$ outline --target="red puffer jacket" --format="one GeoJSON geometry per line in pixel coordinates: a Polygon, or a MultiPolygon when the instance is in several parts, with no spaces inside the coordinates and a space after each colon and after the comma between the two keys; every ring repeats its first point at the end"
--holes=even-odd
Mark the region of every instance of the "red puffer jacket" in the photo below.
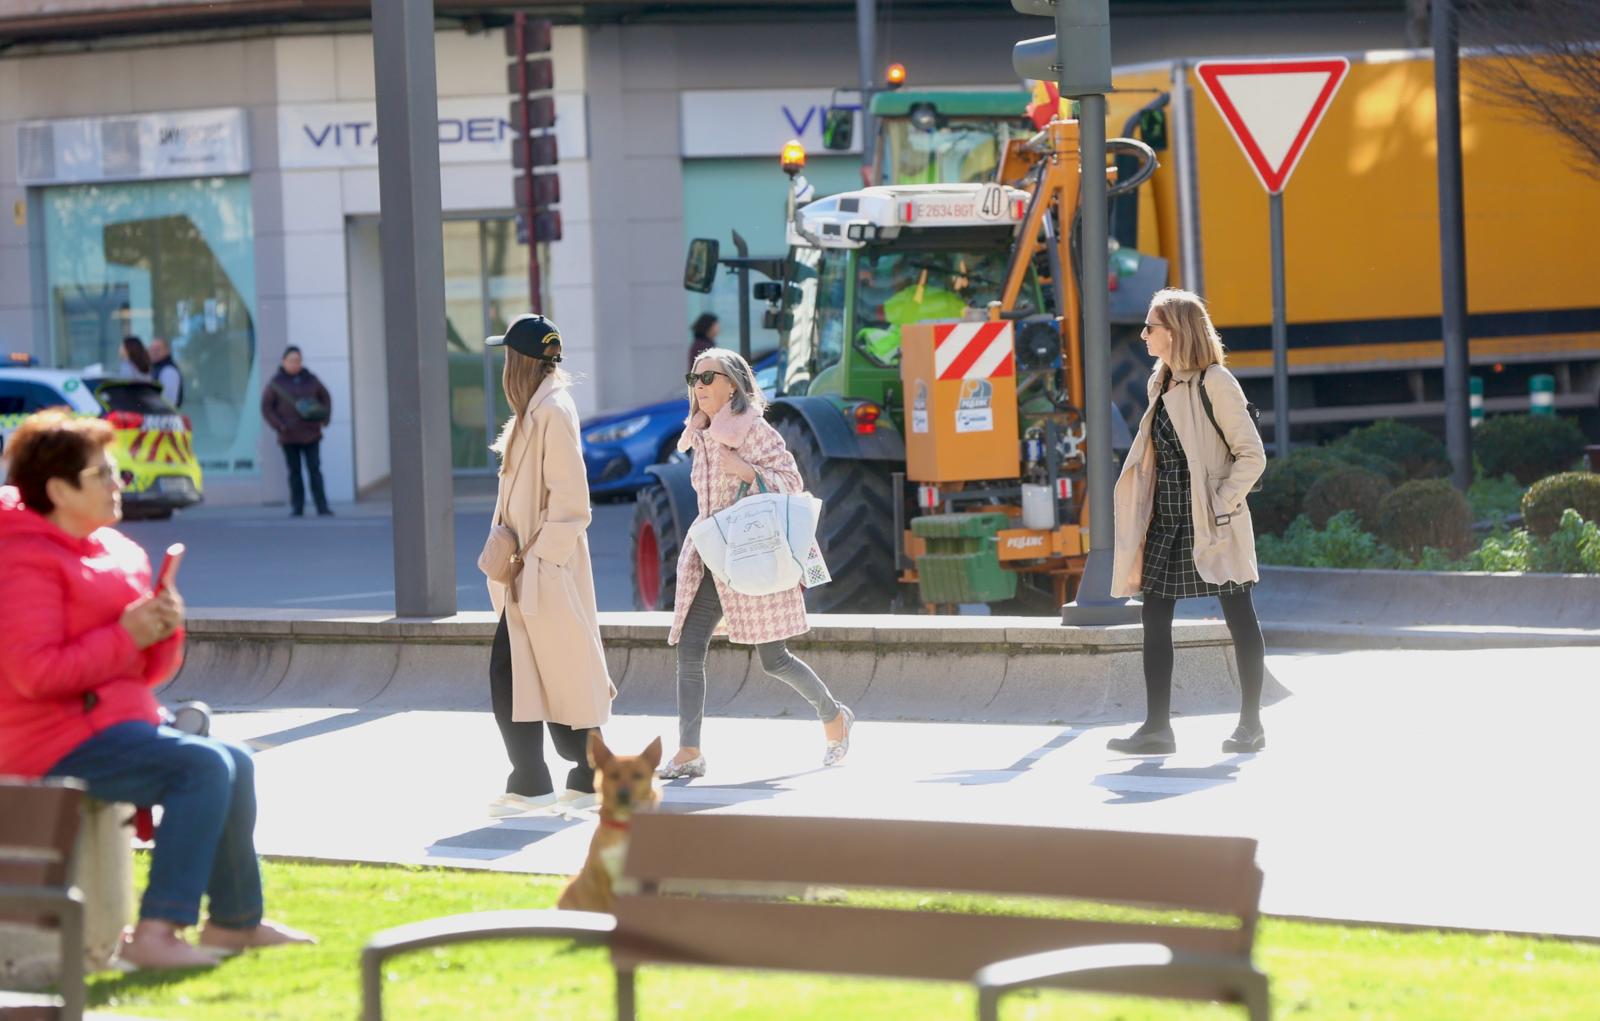
{"type": "Polygon", "coordinates": [[[119,620],[128,605],[151,590],[150,560],[136,543],[107,527],[82,540],[71,536],[41,515],[24,507],[15,487],[0,488],[0,564],[4,564],[4,585],[0,589],[0,774],[41,777],[70,751],[98,732],[127,721],[159,722],[159,707],[151,689],[172,677],[181,663],[183,630],[141,652],[119,620]]]}

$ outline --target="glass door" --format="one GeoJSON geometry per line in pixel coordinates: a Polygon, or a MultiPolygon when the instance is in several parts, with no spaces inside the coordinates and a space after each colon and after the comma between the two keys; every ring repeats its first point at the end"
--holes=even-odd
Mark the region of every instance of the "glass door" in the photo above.
{"type": "Polygon", "coordinates": [[[514,221],[508,218],[449,220],[443,226],[446,321],[452,457],[453,468],[459,473],[488,473],[495,467],[488,448],[510,412],[499,383],[504,353],[484,347],[484,337],[503,333],[509,321],[528,310],[528,246],[516,242],[514,221]]]}

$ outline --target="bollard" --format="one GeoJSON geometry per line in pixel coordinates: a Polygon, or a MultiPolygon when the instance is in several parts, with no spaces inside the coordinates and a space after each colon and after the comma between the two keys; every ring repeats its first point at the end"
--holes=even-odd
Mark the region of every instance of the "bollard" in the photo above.
{"type": "Polygon", "coordinates": [[[1554,401],[1555,381],[1554,376],[1549,374],[1539,374],[1530,377],[1530,414],[1539,415],[1555,415],[1554,401]]]}
{"type": "Polygon", "coordinates": [[[1484,421],[1484,385],[1482,377],[1472,376],[1469,381],[1469,392],[1470,424],[1474,429],[1484,421]]]}

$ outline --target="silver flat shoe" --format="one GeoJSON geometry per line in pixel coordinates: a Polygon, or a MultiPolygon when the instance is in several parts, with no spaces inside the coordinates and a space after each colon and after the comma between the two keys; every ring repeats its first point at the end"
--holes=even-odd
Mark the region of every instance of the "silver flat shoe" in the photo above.
{"type": "Polygon", "coordinates": [[[670,762],[658,769],[657,774],[658,778],[669,780],[699,778],[705,776],[707,767],[705,758],[702,754],[684,762],[675,764],[670,762]]]}
{"type": "Polygon", "coordinates": [[[840,705],[840,713],[845,717],[844,736],[840,741],[828,741],[823,761],[823,767],[829,767],[837,765],[843,761],[849,751],[851,731],[855,720],[855,713],[846,706],[840,705]]]}

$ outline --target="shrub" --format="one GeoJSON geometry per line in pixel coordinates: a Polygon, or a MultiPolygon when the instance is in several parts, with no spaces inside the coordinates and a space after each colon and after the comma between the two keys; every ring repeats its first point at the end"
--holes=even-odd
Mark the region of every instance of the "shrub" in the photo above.
{"type": "Polygon", "coordinates": [[[1530,570],[1535,554],[1535,541],[1526,529],[1518,529],[1508,533],[1503,530],[1498,530],[1485,538],[1478,548],[1466,557],[1466,569],[1474,571],[1499,572],[1525,572],[1530,570]]]}
{"type": "Polygon", "coordinates": [[[1570,508],[1576,511],[1585,521],[1600,522],[1600,474],[1581,472],[1567,472],[1540,479],[1532,485],[1522,499],[1521,508],[1526,525],[1536,535],[1542,537],[1551,535],[1559,525],[1564,511],[1570,508]]]}
{"type": "Polygon", "coordinates": [[[1384,458],[1396,464],[1409,480],[1443,477],[1450,473],[1450,463],[1444,442],[1424,430],[1392,420],[1384,420],[1348,433],[1334,446],[1384,458]]]}
{"type": "Polygon", "coordinates": [[[1304,511],[1314,525],[1320,528],[1326,526],[1332,517],[1341,512],[1352,512],[1359,527],[1370,532],[1377,527],[1379,507],[1382,501],[1394,488],[1384,476],[1361,467],[1342,465],[1330,469],[1314,481],[1306,493],[1303,503],[1304,511]]]}
{"type": "MultiPolygon", "coordinates": [[[[1503,415],[1488,419],[1473,431],[1472,443],[1486,475],[1497,476],[1510,473],[1523,485],[1529,485],[1543,477],[1569,469],[1582,453],[1585,443],[1583,433],[1572,419],[1557,416],[1503,415]]],[[[1554,518],[1549,527],[1556,527],[1554,518]]]]}
{"type": "Polygon", "coordinates": [[[1570,508],[1563,511],[1559,525],[1550,536],[1536,545],[1531,570],[1558,573],[1600,573],[1600,525],[1593,521],[1586,521],[1574,510],[1570,508]]]}
{"type": "Polygon", "coordinates": [[[1478,477],[1469,488],[1467,498],[1475,521],[1499,524],[1509,517],[1520,512],[1525,488],[1508,474],[1496,478],[1478,477]]]}
{"type": "Polygon", "coordinates": [[[1302,512],[1305,497],[1312,485],[1325,473],[1341,465],[1340,460],[1325,448],[1303,448],[1291,451],[1288,455],[1271,459],[1262,478],[1262,490],[1249,496],[1248,500],[1252,518],[1258,534],[1282,534],[1302,512]]]}
{"type": "Polygon", "coordinates": [[[1427,546],[1459,555],[1470,547],[1472,514],[1465,498],[1445,479],[1422,479],[1404,483],[1382,500],[1379,512],[1379,536],[1392,547],[1415,558],[1427,546]]]}
{"type": "Polygon", "coordinates": [[[1283,536],[1263,535],[1257,537],[1257,554],[1261,563],[1289,566],[1333,568],[1368,568],[1391,565],[1393,555],[1379,543],[1376,537],[1360,528],[1352,511],[1344,511],[1332,516],[1322,530],[1315,527],[1307,516],[1301,515],[1285,530],[1283,536]]]}

